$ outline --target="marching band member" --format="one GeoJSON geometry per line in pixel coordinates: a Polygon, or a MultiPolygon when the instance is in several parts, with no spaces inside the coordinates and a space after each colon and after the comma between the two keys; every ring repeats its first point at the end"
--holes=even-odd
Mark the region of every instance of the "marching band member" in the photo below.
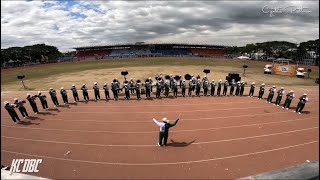
{"type": "Polygon", "coordinates": [[[240,88],[241,84],[239,80],[236,85],[236,90],[235,95],[238,96],[240,92],[240,88]]]}
{"type": "Polygon", "coordinates": [[[14,123],[18,124],[20,121],[20,120],[14,108],[15,107],[12,103],[11,105],[8,101],[5,101],[4,103],[5,107],[4,105],[5,108],[8,112],[10,116],[14,122],[14,123]]]}
{"type": "Polygon", "coordinates": [[[303,96],[302,95],[299,99],[299,102],[295,111],[293,112],[298,112],[298,114],[301,114],[302,111],[305,106],[305,104],[309,101],[306,93],[304,93],[303,96]]]}
{"type": "Polygon", "coordinates": [[[14,104],[16,108],[18,108],[20,112],[24,119],[25,118],[29,116],[27,112],[25,106],[24,108],[24,104],[27,102],[23,100],[24,101],[19,101],[18,98],[15,98],[14,100],[14,104]]]}
{"type": "Polygon", "coordinates": [[[86,85],[87,84],[83,84],[81,88],[81,89],[83,93],[84,99],[85,101],[89,101],[88,89],[86,85]]]}
{"type": "Polygon", "coordinates": [[[169,123],[169,120],[167,118],[163,118],[162,121],[164,122],[159,122],[154,118],[153,117],[153,121],[160,127],[159,138],[158,146],[163,146],[163,145],[166,146],[167,144],[167,140],[169,136],[169,130],[170,128],[175,126],[178,123],[179,119],[179,118],[173,123],[169,123]],[[164,143],[162,144],[162,140],[164,140],[164,143]]]}
{"type": "Polygon", "coordinates": [[[240,88],[240,96],[243,96],[244,91],[245,87],[245,84],[247,84],[243,81],[241,81],[240,88]]]}
{"type": "Polygon", "coordinates": [[[41,91],[38,91],[38,96],[37,96],[40,100],[42,106],[44,110],[48,110],[48,104],[46,99],[46,95],[42,95],[41,91]]]}
{"type": "Polygon", "coordinates": [[[215,89],[215,85],[216,85],[214,80],[212,80],[211,84],[210,82],[211,87],[210,92],[211,90],[210,95],[213,96],[214,96],[215,89]]]}
{"type": "Polygon", "coordinates": [[[186,88],[186,84],[184,79],[181,84],[181,88],[182,96],[185,97],[186,88]]]}
{"type": "Polygon", "coordinates": [[[110,99],[109,92],[109,88],[106,82],[103,87],[105,94],[105,96],[106,100],[110,99]]]}
{"type": "Polygon", "coordinates": [[[28,92],[27,97],[28,98],[26,98],[29,102],[35,114],[38,114],[39,112],[35,101],[36,97],[37,96],[31,96],[28,92]]]}
{"type": "Polygon", "coordinates": [[[140,93],[140,80],[137,80],[137,83],[135,84],[136,94],[138,100],[141,100],[140,93]]]}
{"type": "Polygon", "coordinates": [[[260,87],[258,99],[261,100],[263,96],[265,89],[265,85],[263,82],[260,87]]]}
{"type": "Polygon", "coordinates": [[[77,90],[74,84],[73,84],[71,88],[72,94],[73,92],[74,102],[78,102],[79,101],[79,97],[77,91],[77,90]]]}
{"type": "Polygon", "coordinates": [[[267,100],[266,104],[267,103],[271,103],[272,100],[275,92],[276,92],[276,86],[273,86],[273,87],[269,89],[269,94],[267,100]]]}
{"type": "Polygon", "coordinates": [[[93,86],[95,98],[95,101],[100,100],[100,96],[99,87],[97,84],[97,82],[94,82],[94,86],[93,86]]]}
{"type": "Polygon", "coordinates": [[[125,99],[127,100],[130,100],[130,86],[129,86],[127,81],[125,81],[123,88],[125,91],[125,97],[126,95],[125,99]]]}
{"type": "Polygon", "coordinates": [[[208,88],[208,81],[204,81],[203,88],[204,92],[204,96],[207,96],[208,88]]]}
{"type": "Polygon", "coordinates": [[[294,91],[292,90],[286,95],[286,99],[284,104],[282,108],[290,109],[289,108],[293,98],[295,97],[294,91]]]}
{"type": "Polygon", "coordinates": [[[60,92],[61,96],[62,94],[62,98],[65,106],[66,104],[67,106],[68,102],[67,91],[63,88],[65,87],[61,87],[60,92]]]}
{"type": "Polygon", "coordinates": [[[223,91],[223,95],[226,96],[227,96],[227,91],[229,84],[228,80],[225,80],[223,91]]]}
{"type": "Polygon", "coordinates": [[[50,88],[49,91],[49,93],[54,104],[54,108],[55,107],[59,106],[59,102],[58,102],[56,90],[52,88],[50,88]]]}
{"type": "Polygon", "coordinates": [[[113,93],[114,99],[115,100],[119,99],[118,98],[118,92],[119,92],[117,83],[116,82],[112,82],[111,85],[111,89],[113,93]]]}
{"type": "Polygon", "coordinates": [[[233,78],[232,81],[230,85],[230,96],[234,96],[233,91],[234,93],[234,88],[236,85],[235,81],[233,78]]]}
{"type": "Polygon", "coordinates": [[[284,95],[285,92],[283,87],[281,87],[281,88],[278,92],[277,91],[278,95],[276,99],[276,101],[274,105],[275,105],[279,106],[283,95],[284,95]]]}
{"type": "Polygon", "coordinates": [[[254,91],[256,87],[254,82],[253,81],[250,87],[249,96],[247,97],[253,97],[254,91]]]}
{"type": "Polygon", "coordinates": [[[220,79],[218,82],[217,95],[218,96],[220,96],[221,88],[222,84],[222,80],[220,79]]]}

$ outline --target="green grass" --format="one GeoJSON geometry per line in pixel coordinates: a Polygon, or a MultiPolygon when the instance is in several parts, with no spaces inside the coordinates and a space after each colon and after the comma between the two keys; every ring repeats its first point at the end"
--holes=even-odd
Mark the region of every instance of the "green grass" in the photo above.
{"type": "MultiPolygon", "coordinates": [[[[137,59],[133,58],[131,59],[114,59],[110,60],[88,61],[79,61],[71,63],[63,63],[51,64],[44,66],[32,67],[28,67],[29,69],[19,69],[12,71],[6,71],[2,72],[1,81],[1,90],[6,90],[11,89],[12,86],[15,85],[21,86],[21,81],[15,76],[24,74],[26,76],[26,80],[30,82],[37,80],[40,80],[44,78],[59,76],[67,76],[71,73],[76,73],[89,70],[95,70],[119,68],[125,70],[126,68],[130,69],[131,67],[159,67],[164,66],[181,67],[181,74],[185,73],[183,72],[183,66],[193,66],[196,68],[202,67],[207,68],[212,70],[210,71],[220,71],[227,75],[227,73],[234,70],[234,72],[242,73],[242,65],[248,65],[247,71],[249,76],[251,75],[252,77],[256,74],[261,74],[266,63],[268,62],[263,62],[240,60],[227,60],[219,59],[197,58],[139,58],[137,59]],[[225,66],[227,70],[223,70],[225,66]]],[[[319,77],[319,70],[313,70],[310,75],[311,79],[304,81],[298,84],[305,85],[314,85],[314,79],[319,77]]],[[[275,80],[279,78],[282,79],[282,76],[272,76],[275,80]]],[[[145,68],[141,68],[142,72],[145,68]]],[[[202,71],[198,72],[202,74],[202,71]]]]}

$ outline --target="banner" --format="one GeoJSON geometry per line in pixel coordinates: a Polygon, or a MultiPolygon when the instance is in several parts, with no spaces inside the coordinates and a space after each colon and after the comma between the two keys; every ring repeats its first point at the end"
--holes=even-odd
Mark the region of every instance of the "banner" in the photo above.
{"type": "Polygon", "coordinates": [[[280,75],[289,76],[295,76],[297,67],[296,65],[287,65],[275,64],[274,63],[273,68],[272,74],[280,75]]]}

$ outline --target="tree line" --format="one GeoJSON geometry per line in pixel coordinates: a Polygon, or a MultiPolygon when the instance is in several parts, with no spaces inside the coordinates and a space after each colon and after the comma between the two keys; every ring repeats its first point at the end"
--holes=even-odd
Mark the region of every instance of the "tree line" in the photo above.
{"type": "Polygon", "coordinates": [[[54,46],[50,46],[45,44],[36,44],[31,46],[17,47],[12,47],[5,49],[1,49],[1,64],[8,63],[14,64],[18,64],[39,63],[50,63],[57,62],[58,58],[63,54],[59,52],[58,48],[54,46]]]}

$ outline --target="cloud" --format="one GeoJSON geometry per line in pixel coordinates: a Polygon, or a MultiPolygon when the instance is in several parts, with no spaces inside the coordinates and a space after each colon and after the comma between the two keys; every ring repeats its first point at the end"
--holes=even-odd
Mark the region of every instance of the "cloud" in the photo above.
{"type": "Polygon", "coordinates": [[[319,38],[319,1],[93,1],[2,1],[1,6],[1,48],[30,45],[36,43],[44,43],[58,47],[62,51],[68,51],[73,47],[95,45],[126,43],[133,43],[138,41],[172,43],[198,43],[230,45],[244,45],[248,43],[262,42],[273,40],[281,40],[293,42],[300,42],[319,38]],[[284,9],[288,7],[298,8],[303,7],[309,12],[299,12],[297,8],[294,14],[287,11],[280,13],[273,13],[273,17],[261,10],[266,6],[270,9],[284,9]]]}

